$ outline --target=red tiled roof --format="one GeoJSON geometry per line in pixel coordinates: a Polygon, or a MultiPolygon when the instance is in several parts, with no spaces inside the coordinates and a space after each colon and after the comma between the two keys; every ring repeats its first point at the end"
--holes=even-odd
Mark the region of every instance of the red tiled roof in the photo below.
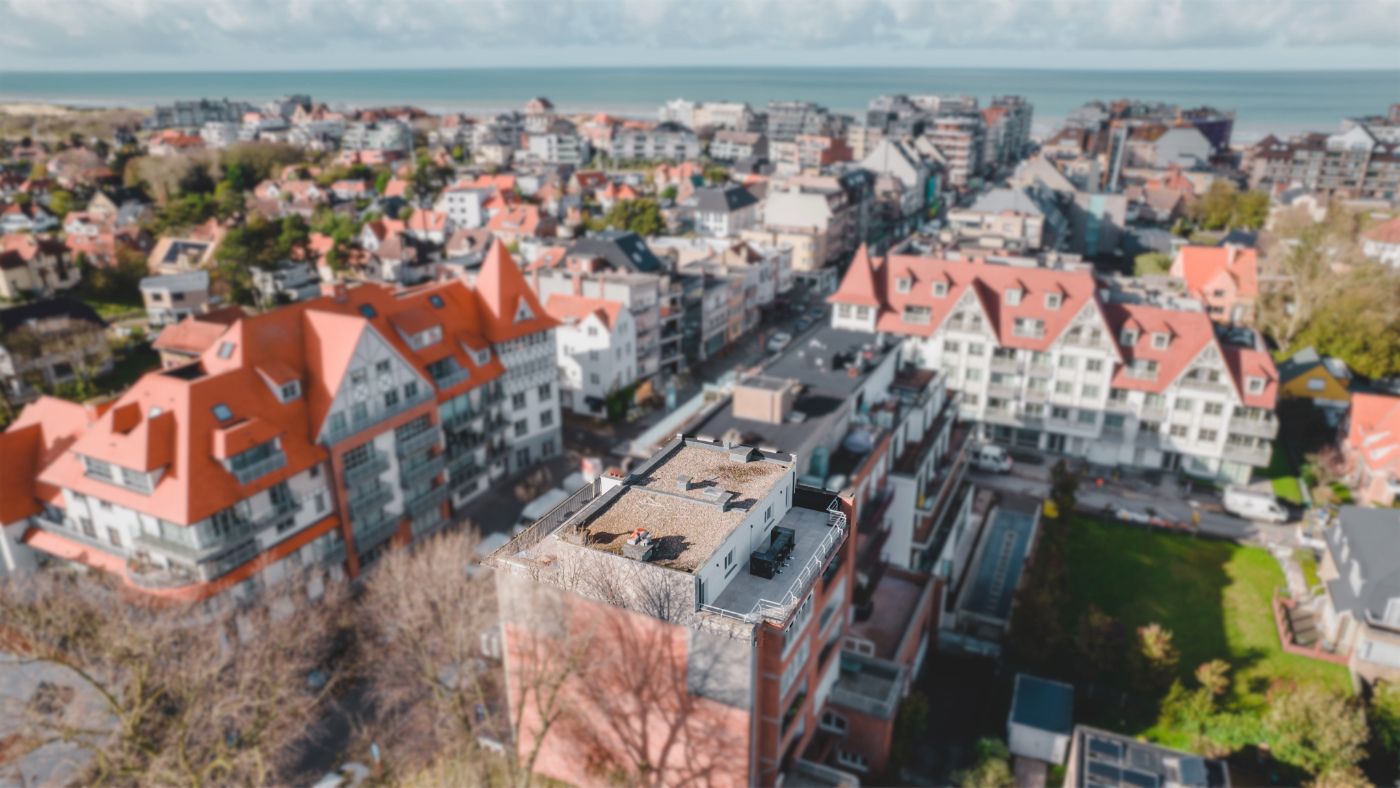
{"type": "Polygon", "coordinates": [[[622,306],[620,302],[610,300],[571,295],[556,294],[549,297],[545,307],[552,317],[562,322],[571,322],[583,320],[590,315],[596,315],[606,328],[610,330],[614,327],[622,306]]]}
{"type": "Polygon", "coordinates": [[[1180,251],[1171,274],[1184,280],[1188,291],[1199,296],[1216,288],[1214,284],[1222,274],[1233,280],[1239,294],[1247,297],[1258,296],[1258,269],[1257,252],[1253,248],[1230,247],[1184,246],[1180,251]]]}
{"type": "Polygon", "coordinates": [[[1347,443],[1358,452],[1364,463],[1373,470],[1393,468],[1400,472],[1400,398],[1392,395],[1369,393],[1357,393],[1352,396],[1350,422],[1347,443]]]}
{"type": "Polygon", "coordinates": [[[488,251],[476,281],[476,289],[484,308],[483,320],[486,337],[495,344],[557,326],[557,322],[546,313],[533,290],[526,281],[522,272],[500,240],[495,240],[488,251]]]}
{"type": "Polygon", "coordinates": [[[1363,239],[1389,245],[1400,245],[1400,217],[1396,217],[1369,229],[1362,234],[1363,239]]]}

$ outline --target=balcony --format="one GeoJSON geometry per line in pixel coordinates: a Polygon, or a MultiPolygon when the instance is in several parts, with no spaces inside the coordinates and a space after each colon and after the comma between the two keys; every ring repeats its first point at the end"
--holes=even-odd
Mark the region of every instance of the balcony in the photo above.
{"type": "Polygon", "coordinates": [[[439,391],[450,389],[470,378],[470,370],[466,368],[459,368],[449,373],[445,374],[440,377],[434,377],[434,384],[439,391]]]}
{"type": "Polygon", "coordinates": [[[368,461],[352,466],[346,467],[343,472],[344,481],[347,487],[353,488],[363,483],[377,478],[390,467],[388,460],[382,453],[374,452],[368,461]]]}
{"type": "Polygon", "coordinates": [[[357,552],[363,554],[392,537],[397,530],[401,519],[400,515],[381,514],[378,518],[361,523],[355,522],[353,531],[357,552]]]}
{"type": "Polygon", "coordinates": [[[435,392],[429,387],[425,387],[416,396],[402,400],[397,407],[377,410],[358,420],[347,419],[344,425],[338,429],[328,429],[324,437],[324,441],[329,444],[335,444],[353,435],[400,414],[409,409],[429,401],[435,397],[435,392]]]}
{"type": "Polygon", "coordinates": [[[353,516],[356,512],[362,513],[369,510],[379,508],[383,506],[393,499],[393,491],[387,484],[377,479],[371,482],[348,489],[346,504],[353,516]]]}
{"type": "Polygon", "coordinates": [[[405,485],[410,485],[416,481],[437,477],[443,470],[446,464],[446,455],[442,453],[429,454],[410,460],[405,460],[400,466],[400,477],[405,485]]]}
{"type": "Polygon", "coordinates": [[[231,471],[240,483],[245,485],[268,474],[284,468],[288,463],[285,454],[279,449],[270,456],[239,469],[231,471]]]}
{"type": "Polygon", "coordinates": [[[481,413],[469,410],[469,411],[457,413],[450,417],[442,420],[442,428],[447,431],[460,432],[469,429],[472,423],[477,419],[482,417],[481,413]]]}
{"type": "Polygon", "coordinates": [[[428,428],[408,437],[397,436],[396,451],[400,457],[405,457],[439,444],[441,440],[441,432],[436,428],[428,428]]]}
{"type": "Polygon", "coordinates": [[[410,514],[417,515],[436,507],[440,507],[448,498],[450,491],[446,485],[440,485],[431,488],[426,491],[408,499],[406,507],[410,514]]]}
{"type": "Polygon", "coordinates": [[[1223,453],[1224,461],[1259,467],[1268,466],[1271,458],[1271,446],[1267,445],[1260,447],[1249,447],[1231,446],[1227,444],[1223,453]]]}
{"type": "Polygon", "coordinates": [[[1140,420],[1145,421],[1162,422],[1166,420],[1168,412],[1165,406],[1161,405],[1144,405],[1139,412],[1138,416],[1140,420]]]}
{"type": "Polygon", "coordinates": [[[188,568],[177,565],[161,567],[147,559],[133,557],[127,561],[126,568],[127,577],[134,586],[150,590],[159,590],[183,587],[201,582],[197,574],[188,568]]]}
{"type": "Polygon", "coordinates": [[[1230,420],[1228,432],[1234,434],[1273,439],[1277,436],[1278,428],[1278,421],[1272,418],[1266,419],[1255,419],[1236,417],[1230,420]]]}
{"type": "Polygon", "coordinates": [[[905,668],[897,663],[852,652],[843,652],[840,657],[840,674],[828,697],[828,703],[881,719],[894,719],[904,683],[905,668]]]}

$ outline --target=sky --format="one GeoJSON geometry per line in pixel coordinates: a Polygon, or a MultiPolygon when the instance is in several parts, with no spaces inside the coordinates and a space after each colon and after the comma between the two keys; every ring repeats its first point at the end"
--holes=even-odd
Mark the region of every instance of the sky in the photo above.
{"type": "Polygon", "coordinates": [[[0,0],[0,71],[190,71],[477,67],[692,65],[977,67],[1142,70],[1260,69],[1267,70],[1400,69],[1400,0],[0,0]]]}

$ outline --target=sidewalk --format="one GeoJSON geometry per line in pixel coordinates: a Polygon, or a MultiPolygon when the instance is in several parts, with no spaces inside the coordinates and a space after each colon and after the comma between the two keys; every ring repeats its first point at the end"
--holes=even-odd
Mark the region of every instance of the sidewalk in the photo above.
{"type": "MultiPolygon", "coordinates": [[[[1269,545],[1293,545],[1294,531],[1293,526],[1259,523],[1238,518],[1219,512],[1219,503],[1213,494],[1187,493],[1174,477],[1168,477],[1156,486],[1141,478],[1130,478],[1117,482],[1105,477],[1102,486],[1096,486],[1094,476],[1082,479],[1076,494],[1078,506],[1087,513],[1122,508],[1145,513],[1151,508],[1153,514],[1176,522],[1191,523],[1193,512],[1200,512],[1199,533],[1241,541],[1269,545]]],[[[969,478],[978,486],[1000,491],[1044,497],[1048,494],[1052,462],[1039,465],[1018,463],[1010,474],[991,474],[969,470],[969,478]]]]}

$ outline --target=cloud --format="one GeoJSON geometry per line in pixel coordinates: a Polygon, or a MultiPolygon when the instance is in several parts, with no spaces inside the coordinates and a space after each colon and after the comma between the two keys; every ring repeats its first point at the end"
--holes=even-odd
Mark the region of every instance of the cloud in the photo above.
{"type": "Polygon", "coordinates": [[[756,48],[788,52],[850,47],[920,50],[930,49],[1155,50],[1268,47],[1371,46],[1394,50],[1400,40],[1400,0],[875,0],[0,0],[0,46],[29,60],[167,53],[174,59],[215,52],[271,53],[364,47],[373,52],[493,50],[506,54],[518,47],[640,48],[656,51],[756,48]]]}

